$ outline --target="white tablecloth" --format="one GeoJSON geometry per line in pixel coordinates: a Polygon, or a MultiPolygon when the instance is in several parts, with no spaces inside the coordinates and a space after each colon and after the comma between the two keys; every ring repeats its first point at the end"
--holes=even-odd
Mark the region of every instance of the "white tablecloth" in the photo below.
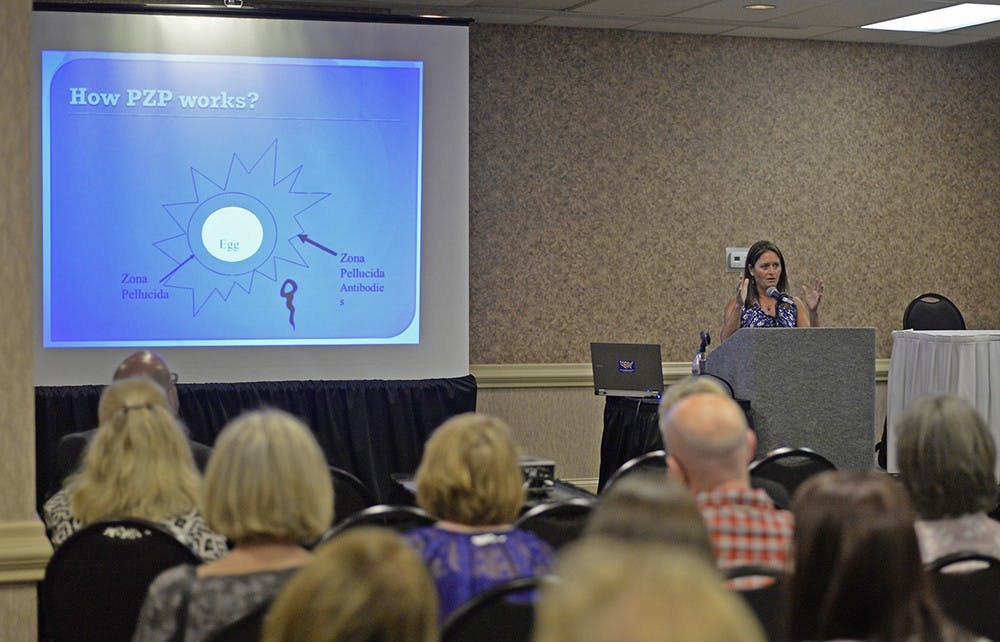
{"type": "MultiPolygon", "coordinates": [[[[894,423],[908,404],[919,396],[936,393],[949,393],[964,398],[975,406],[986,421],[996,441],[1000,446],[1000,330],[928,331],[903,330],[893,332],[893,343],[888,380],[887,415],[887,464],[889,472],[897,472],[894,423]]],[[[996,470],[1000,476],[1000,461],[996,470]]]]}

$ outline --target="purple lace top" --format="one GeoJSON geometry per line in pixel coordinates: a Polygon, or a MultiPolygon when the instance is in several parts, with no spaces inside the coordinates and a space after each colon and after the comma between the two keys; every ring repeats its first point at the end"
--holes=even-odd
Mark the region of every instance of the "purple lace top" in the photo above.
{"type": "Polygon", "coordinates": [[[470,598],[505,580],[521,577],[543,575],[549,571],[553,553],[551,547],[532,532],[516,529],[495,533],[464,534],[431,526],[416,529],[406,533],[405,538],[423,556],[438,590],[440,605],[440,620],[442,624],[452,612],[470,598]]]}
{"type": "Polygon", "coordinates": [[[759,304],[755,304],[751,307],[744,307],[741,312],[740,327],[797,327],[797,306],[793,304],[779,303],[776,309],[776,316],[769,315],[762,310],[759,304]]]}

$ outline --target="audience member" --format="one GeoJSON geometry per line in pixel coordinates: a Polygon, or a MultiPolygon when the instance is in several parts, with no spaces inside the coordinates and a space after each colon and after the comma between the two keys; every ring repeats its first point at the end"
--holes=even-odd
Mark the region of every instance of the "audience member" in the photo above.
{"type": "Polygon", "coordinates": [[[423,561],[399,535],[389,529],[361,527],[340,534],[318,548],[314,559],[293,577],[277,598],[266,619],[262,637],[263,642],[433,642],[438,639],[436,592],[423,561]]]}
{"type": "Polygon", "coordinates": [[[313,556],[304,546],[315,542],[331,524],[333,509],[332,481],[324,456],[312,433],[301,421],[282,411],[263,410],[243,414],[231,422],[220,434],[206,473],[203,502],[207,524],[233,541],[234,549],[217,561],[196,566],[184,565],[164,571],[152,583],[141,611],[134,639],[138,642],[150,642],[182,639],[188,642],[198,642],[272,600],[289,578],[313,556]]]}
{"type": "Polygon", "coordinates": [[[609,487],[591,513],[584,534],[589,537],[606,537],[624,542],[657,543],[680,547],[702,557],[706,561],[714,565],[715,559],[713,546],[704,520],[690,492],[677,481],[661,473],[649,472],[635,472],[621,479],[609,487]]]}
{"type": "Polygon", "coordinates": [[[794,518],[790,512],[777,509],[765,491],[751,487],[748,466],[755,450],[756,436],[748,427],[744,413],[734,401],[722,395],[711,393],[696,393],[684,397],[660,417],[660,426],[667,452],[668,469],[691,490],[706,522],[715,548],[718,566],[723,569],[750,565],[789,571],[794,518]]]}
{"type": "Polygon", "coordinates": [[[802,485],[792,501],[796,521],[795,567],[788,588],[788,638],[795,641],[862,640],[869,642],[946,642],[975,639],[944,619],[934,599],[929,579],[922,565],[914,528],[914,514],[903,487],[884,472],[871,471],[828,471],[812,477],[802,485]]]}
{"type": "Polygon", "coordinates": [[[51,497],[43,506],[42,514],[53,546],[58,547],[71,535],[87,524],[116,517],[140,518],[162,523],[183,543],[205,560],[217,559],[227,551],[225,538],[207,529],[198,510],[201,481],[181,427],[170,408],[165,392],[154,382],[145,378],[121,379],[104,390],[99,403],[100,427],[86,450],[81,470],[67,479],[66,486],[51,497]]]}
{"type": "Polygon", "coordinates": [[[897,458],[902,480],[920,517],[915,524],[923,561],[929,562],[948,554],[959,552],[977,552],[1000,558],[1000,524],[986,514],[997,507],[996,450],[994,440],[983,419],[972,405],[956,396],[938,395],[917,399],[903,414],[897,424],[897,458]]]}
{"type": "MultiPolygon", "coordinates": [[[[112,381],[136,377],[146,377],[157,383],[165,391],[170,410],[174,415],[178,415],[179,403],[176,386],[176,377],[170,370],[162,356],[144,349],[129,355],[116,369],[112,381]]],[[[49,486],[51,494],[63,486],[65,479],[79,467],[85,448],[96,433],[96,429],[66,434],[57,442],[51,481],[49,486]]],[[[204,471],[211,452],[210,448],[202,444],[188,440],[198,470],[204,471]]]]}
{"type": "Polygon", "coordinates": [[[715,377],[690,375],[667,387],[663,395],[659,407],[659,412],[661,416],[667,412],[678,402],[682,399],[693,394],[702,393],[712,393],[730,397],[729,393],[721,383],[715,377]]]}
{"type": "Polygon", "coordinates": [[[555,570],[557,580],[545,583],[536,610],[534,641],[540,642],[763,642],[765,637],[755,617],[740,597],[725,588],[717,571],[711,564],[686,551],[650,544],[614,541],[603,538],[586,538],[561,552],[555,570]]]}
{"type": "Polygon", "coordinates": [[[423,457],[416,473],[417,503],[438,520],[434,525],[413,530],[405,536],[426,560],[438,590],[442,622],[456,608],[468,599],[500,582],[518,577],[541,575],[549,570],[552,548],[532,533],[511,526],[525,502],[523,481],[509,427],[497,418],[481,414],[467,413],[450,419],[436,429],[425,445],[423,457]]]}
{"type": "MultiPolygon", "coordinates": [[[[732,398],[730,392],[719,380],[712,376],[689,376],[668,387],[659,406],[659,412],[661,427],[666,415],[678,401],[688,396],[699,393],[709,393],[722,395],[728,398],[732,398]]],[[[751,475],[750,482],[752,488],[758,488],[765,491],[776,507],[786,509],[790,503],[790,498],[786,489],[779,483],[772,480],[751,475]]]]}

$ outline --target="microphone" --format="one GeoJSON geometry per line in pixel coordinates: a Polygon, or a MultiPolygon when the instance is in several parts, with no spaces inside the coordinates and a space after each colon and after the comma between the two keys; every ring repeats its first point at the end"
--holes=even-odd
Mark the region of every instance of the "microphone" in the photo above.
{"type": "Polygon", "coordinates": [[[692,362],[692,374],[696,376],[703,374],[704,369],[707,358],[706,351],[707,347],[711,342],[711,338],[708,330],[703,330],[700,334],[701,341],[700,346],[692,362]]]}
{"type": "Polygon", "coordinates": [[[780,302],[785,303],[790,305],[794,304],[794,300],[787,294],[780,292],[776,287],[772,286],[766,289],[766,294],[780,302]]]}

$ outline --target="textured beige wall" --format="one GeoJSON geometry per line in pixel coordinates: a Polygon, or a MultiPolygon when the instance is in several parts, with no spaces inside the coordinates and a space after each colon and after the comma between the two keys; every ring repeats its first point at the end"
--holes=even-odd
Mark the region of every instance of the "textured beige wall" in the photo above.
{"type": "Polygon", "coordinates": [[[33,490],[34,468],[32,453],[34,448],[32,366],[32,317],[30,292],[32,287],[31,218],[30,111],[29,63],[30,59],[30,0],[6,0],[0,4],[0,159],[0,229],[0,287],[5,293],[4,312],[0,317],[0,348],[4,366],[0,371],[0,427],[0,451],[6,455],[0,470],[0,519],[21,518],[34,514],[33,490]]]}
{"type": "MultiPolygon", "coordinates": [[[[30,292],[32,287],[30,166],[30,91],[29,78],[30,0],[3,0],[0,4],[0,160],[0,229],[0,288],[5,293],[4,312],[0,317],[0,350],[4,365],[0,375],[0,451],[3,455],[3,464],[0,468],[0,531],[7,533],[7,525],[36,519],[34,508],[34,434],[32,372],[32,321],[30,292]]],[[[37,637],[36,593],[34,583],[0,584],[0,641],[32,640],[37,637]]],[[[7,538],[0,538],[0,547],[8,543],[7,538]]]]}
{"type": "Polygon", "coordinates": [[[604,397],[595,396],[591,388],[538,388],[534,389],[480,389],[477,396],[477,411],[495,415],[510,423],[517,444],[524,454],[551,459],[557,463],[557,475],[561,478],[596,478],[599,472],[600,446],[603,423],[604,397]]]}
{"type": "Polygon", "coordinates": [[[588,362],[590,340],[660,342],[666,362],[691,359],[701,327],[719,332],[723,307],[735,289],[736,275],[723,271],[724,247],[769,238],[783,247],[794,291],[805,281],[822,276],[828,285],[823,314],[825,325],[877,327],[879,357],[888,357],[907,301],[926,290],[947,294],[960,305],[970,328],[1000,327],[1000,297],[995,296],[1000,262],[1000,45],[946,49],[474,24],[470,36],[470,351],[472,364],[588,362]]]}

